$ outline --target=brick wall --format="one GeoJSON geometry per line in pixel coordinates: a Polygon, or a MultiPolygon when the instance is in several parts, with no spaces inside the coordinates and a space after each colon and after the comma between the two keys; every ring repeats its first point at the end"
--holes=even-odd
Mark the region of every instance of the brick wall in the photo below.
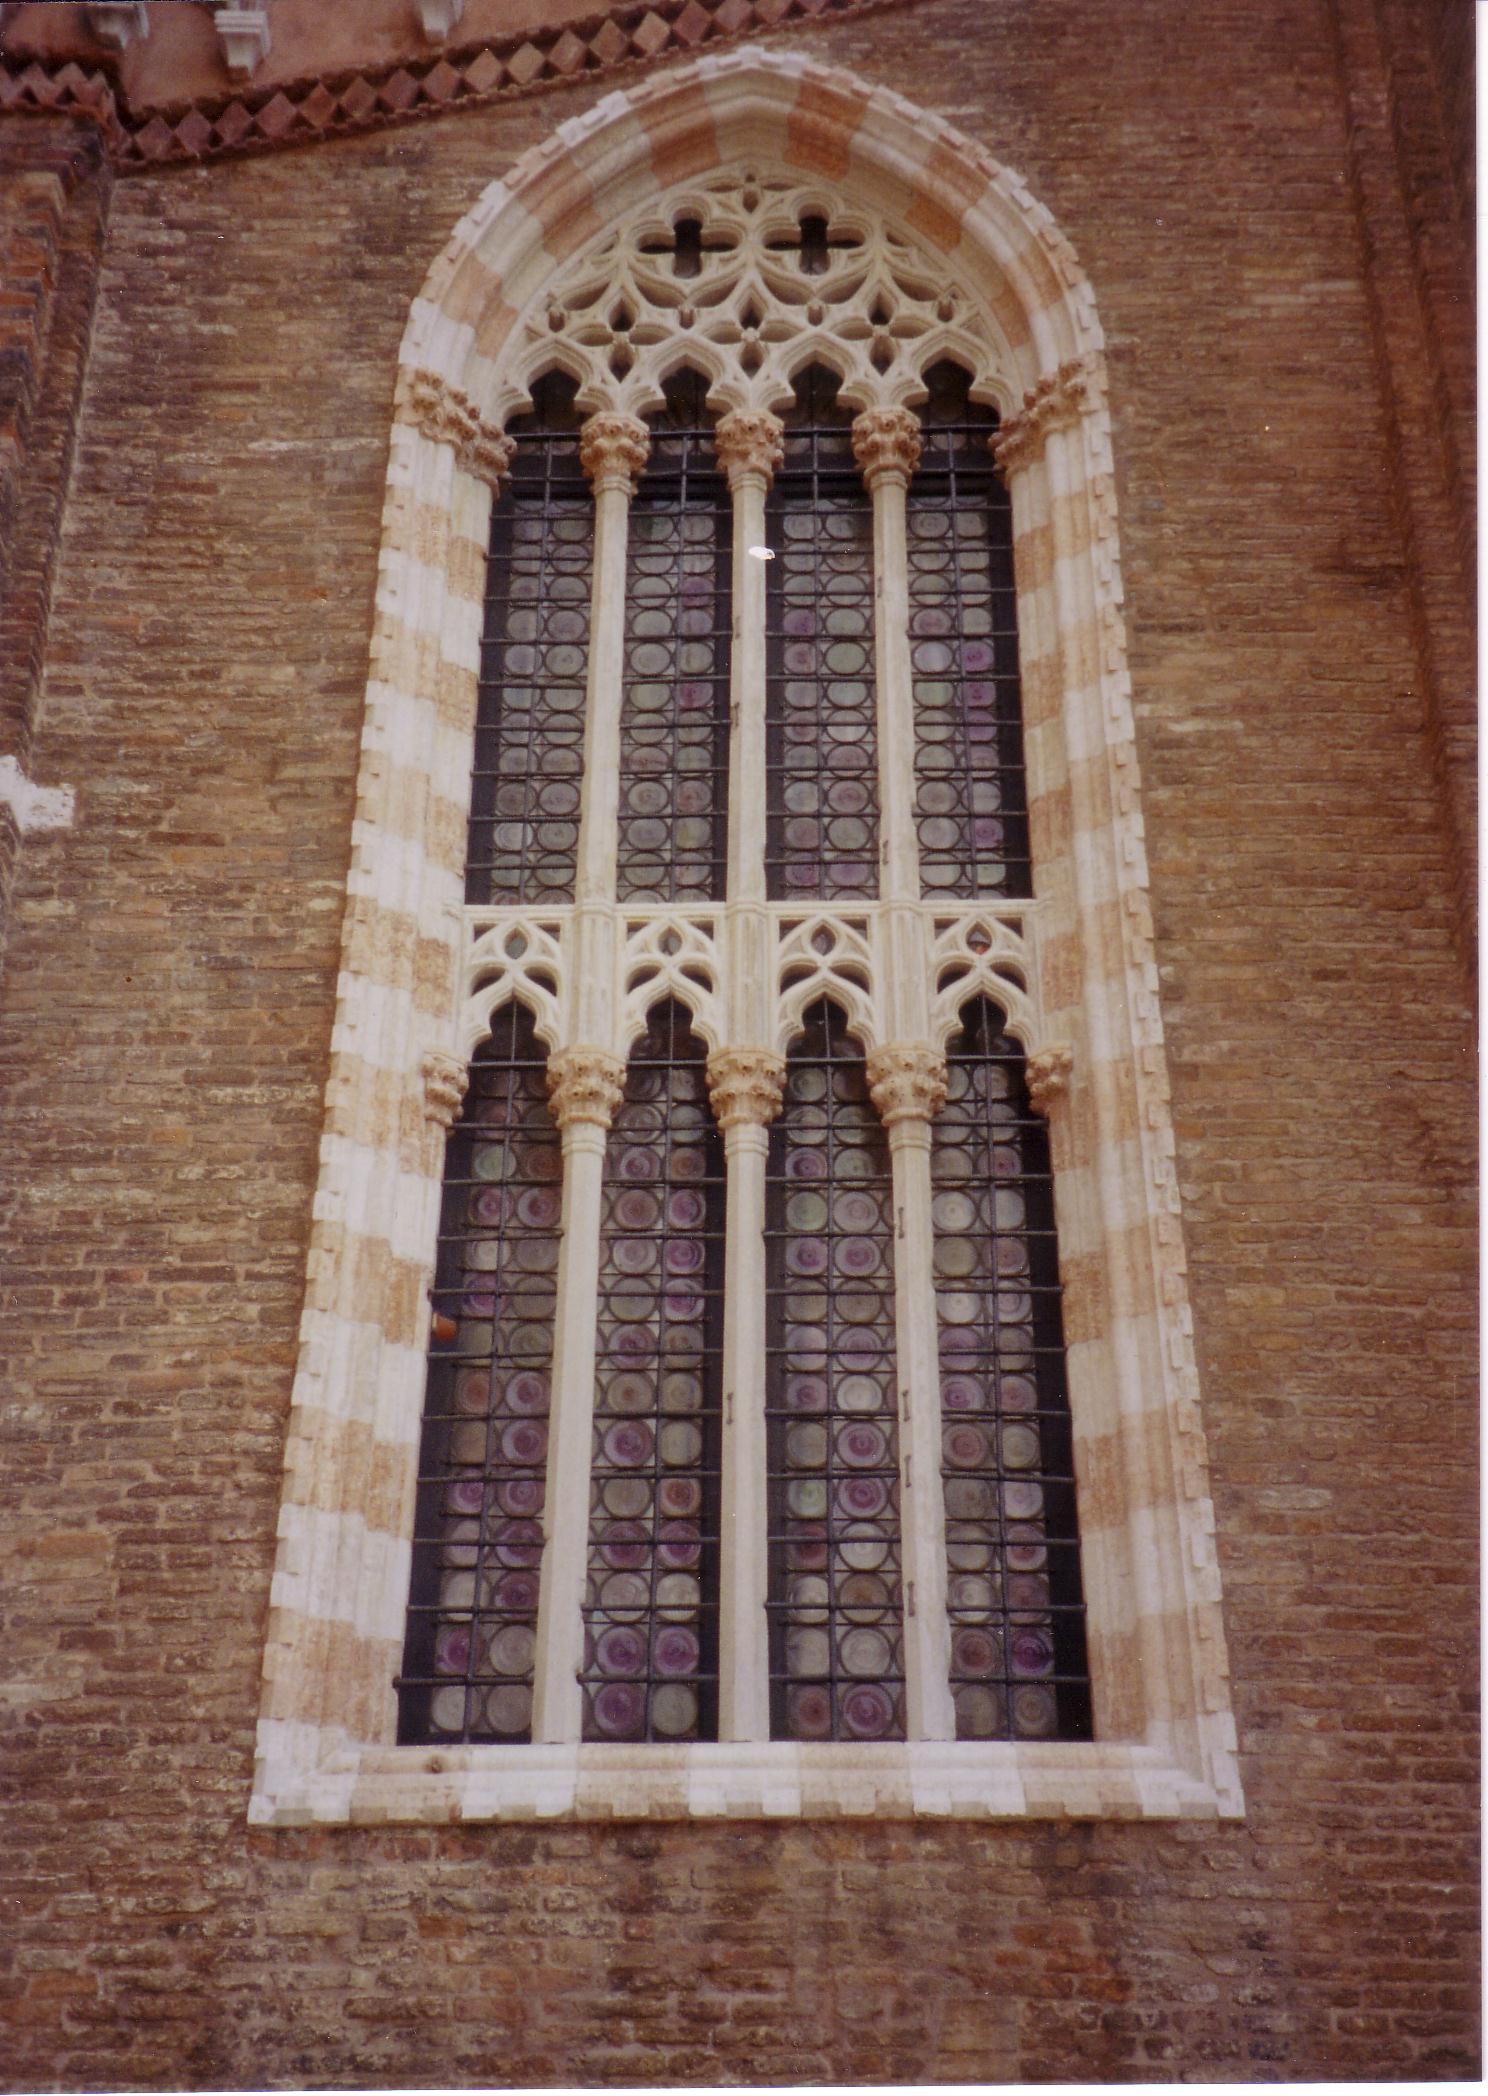
{"type": "MultiPolygon", "coordinates": [[[[0,761],[8,757],[29,777],[52,579],[112,178],[97,129],[76,120],[0,117],[0,761]]],[[[0,963],[21,833],[13,804],[0,799],[0,963]]]]}
{"type": "Polygon", "coordinates": [[[1194,0],[1190,6],[924,1],[800,34],[813,54],[889,81],[987,142],[1057,215],[1092,276],[1110,342],[1134,681],[1195,1308],[1249,1816],[1241,1825],[587,1827],[250,1834],[245,1825],[260,1652],[328,1035],[396,343],[425,267],[484,183],[605,83],[302,152],[131,177],[116,188],[54,596],[38,764],[80,788],[77,828],[27,840],[0,1018],[9,1495],[27,1516],[5,1536],[10,1903],[0,1988],[12,2085],[122,2086],[514,2082],[1459,2077],[1475,2071],[1471,1185],[1468,1013],[1452,944],[1456,882],[1423,696],[1420,560],[1399,499],[1399,400],[1381,343],[1372,178],[1356,104],[1384,61],[1340,46],[1343,0],[1194,0]]]}

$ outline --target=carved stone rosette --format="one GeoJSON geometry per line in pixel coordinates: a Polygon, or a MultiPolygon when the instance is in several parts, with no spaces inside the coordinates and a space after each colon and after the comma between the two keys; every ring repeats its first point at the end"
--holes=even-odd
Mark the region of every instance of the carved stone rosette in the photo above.
{"type": "Polygon", "coordinates": [[[645,425],[636,418],[622,413],[601,412],[590,416],[583,424],[580,435],[580,461],[597,494],[610,487],[620,487],[631,496],[649,457],[650,438],[645,425]]]}
{"type": "Polygon", "coordinates": [[[421,1067],[425,1116],[430,1123],[448,1129],[452,1127],[458,1115],[468,1087],[468,1067],[460,1058],[444,1050],[430,1050],[425,1053],[421,1067]]]}
{"type": "Polygon", "coordinates": [[[561,1129],[586,1121],[608,1129],[623,1095],[625,1063],[607,1051],[593,1047],[577,1046],[555,1052],[549,1059],[546,1078],[553,1115],[561,1129]]]}
{"type": "Polygon", "coordinates": [[[1015,470],[1039,456],[1050,432],[1074,426],[1093,402],[1095,376],[1087,360],[1074,360],[1061,365],[1055,373],[1040,379],[1034,388],[1025,393],[1023,410],[1007,422],[988,440],[996,463],[1006,471],[1015,470]]]}
{"type": "Polygon", "coordinates": [[[734,1048],[716,1052],[707,1059],[707,1081],[715,1118],[723,1132],[740,1125],[767,1126],[778,1116],[782,1101],[786,1066],[783,1057],[766,1049],[734,1048]]]}
{"type": "Polygon", "coordinates": [[[873,1050],[868,1056],[866,1066],[872,1100],[886,1128],[907,1120],[931,1121],[945,1104],[947,1089],[945,1058],[938,1049],[921,1045],[895,1045],[873,1050]]]}
{"type": "Polygon", "coordinates": [[[415,370],[406,373],[399,409],[399,417],[432,441],[452,446],[459,468],[497,491],[501,479],[509,470],[516,446],[503,432],[486,422],[469,398],[433,373],[415,370]]]}
{"type": "Polygon", "coordinates": [[[1027,1058],[1025,1075],[1030,1104],[1036,1113],[1047,1118],[1054,1103],[1067,1093],[1072,1067],[1072,1051],[1067,1045],[1059,1044],[1033,1053],[1027,1058]]]}
{"type": "Polygon", "coordinates": [[[871,408],[855,416],[851,431],[854,455],[870,492],[882,481],[896,481],[907,487],[919,462],[922,449],[919,418],[905,407],[871,408]]]}
{"type": "Polygon", "coordinates": [[[756,475],[768,486],[784,460],[784,429],[777,417],[767,412],[745,412],[736,410],[724,416],[715,429],[715,451],[731,488],[746,475],[756,475]]]}

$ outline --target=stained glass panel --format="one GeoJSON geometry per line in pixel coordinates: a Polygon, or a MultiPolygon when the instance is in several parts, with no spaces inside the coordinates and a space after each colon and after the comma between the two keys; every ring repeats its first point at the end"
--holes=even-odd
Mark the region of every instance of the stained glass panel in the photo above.
{"type": "Polygon", "coordinates": [[[851,450],[851,413],[838,403],[836,376],[814,366],[798,383],[796,407],[786,415],[785,457],[767,501],[767,538],[772,554],[767,581],[768,892],[774,900],[868,898],[877,894],[878,812],[871,502],[851,450]]]}
{"type": "Polygon", "coordinates": [[[1074,1478],[1047,1131],[1028,1104],[1023,1055],[992,1006],[980,999],[964,1012],[965,1030],[949,1044],[947,1104],[934,1124],[932,1163],[936,1282],[943,1414],[943,1476],[952,1654],[951,1679],[959,1738],[1082,1738],[1091,1734],[1074,1478]]]}
{"type": "Polygon", "coordinates": [[[687,371],[669,386],[667,413],[653,422],[650,459],[630,511],[627,558],[626,658],[621,733],[617,893],[622,901],[710,901],[723,899],[727,843],[731,502],[726,482],[716,468],[703,379],[687,371]]]}
{"type": "Polygon", "coordinates": [[[903,1737],[903,1665],[893,1302],[892,1191],[887,1139],[870,1099],[863,1059],[834,1005],[815,1005],[789,1058],[783,1111],[771,1130],[767,1185],[767,1385],[772,1731],[777,1738],[866,1740],[903,1737]]]}
{"type": "Polygon", "coordinates": [[[993,410],[969,401],[965,374],[945,363],[927,374],[932,396],[922,411],[923,454],[907,500],[911,654],[916,730],[916,815],[922,892],[928,897],[1028,896],[1031,892],[1010,499],[987,448],[998,421],[993,410]]]}
{"type": "Polygon", "coordinates": [[[526,1010],[512,1003],[496,1016],[489,1039],[472,1064],[464,1109],[448,1143],[433,1307],[436,1324],[428,1365],[408,1635],[400,1690],[400,1739],[516,1741],[530,1737],[534,1642],[538,1599],[561,1192],[561,1140],[546,1103],[545,1058],[526,1010]]]}
{"type": "Polygon", "coordinates": [[[493,505],[467,860],[467,901],[474,903],[562,903],[573,899],[583,770],[584,712],[593,556],[593,501],[580,464],[572,382],[555,374],[533,387],[535,412],[511,423],[515,452],[509,481],[493,505]]]}
{"type": "Polygon", "coordinates": [[[717,1736],[720,1392],[725,1195],[723,1147],[706,1098],[704,1051],[679,1004],[658,1006],[631,1058],[605,1161],[583,1684],[586,1740],[684,1742],[717,1736]]]}

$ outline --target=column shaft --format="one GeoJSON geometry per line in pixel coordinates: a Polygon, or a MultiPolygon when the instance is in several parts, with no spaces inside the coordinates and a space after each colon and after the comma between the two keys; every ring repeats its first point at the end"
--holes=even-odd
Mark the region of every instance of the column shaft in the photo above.
{"type": "Polygon", "coordinates": [[[768,1573],[765,1384],[766,1277],[764,1236],[768,1131],[761,1125],[738,1124],[727,1130],[727,1234],[723,1366],[723,1408],[720,1585],[720,1739],[762,1741],[770,1737],[768,1644],[766,1606],[768,1573]]]}
{"type": "Polygon", "coordinates": [[[895,1290],[900,1412],[901,1523],[905,1589],[906,1726],[909,1739],[952,1739],[955,1735],[955,1713],[951,1693],[944,1498],[941,1470],[942,1425],[933,1265],[932,1189],[930,1167],[931,1124],[908,1117],[890,1128],[895,1210],[895,1290]]]}

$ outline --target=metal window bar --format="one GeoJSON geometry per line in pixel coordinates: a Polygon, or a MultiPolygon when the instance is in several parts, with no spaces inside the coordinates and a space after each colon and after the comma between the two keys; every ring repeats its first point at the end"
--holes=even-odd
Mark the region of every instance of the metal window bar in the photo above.
{"type": "Polygon", "coordinates": [[[705,401],[708,381],[688,371],[669,384],[667,414],[652,423],[651,457],[630,510],[627,550],[626,645],[620,755],[617,890],[621,902],[721,902],[726,888],[732,508],[726,481],[717,469],[705,401]]]}
{"type": "Polygon", "coordinates": [[[482,904],[547,904],[573,901],[583,772],[584,714],[594,542],[594,503],[580,464],[573,381],[554,374],[533,386],[534,411],[510,425],[516,448],[509,480],[492,509],[468,840],[466,900],[482,904]]]}
{"type": "Polygon", "coordinates": [[[771,899],[871,899],[877,895],[879,836],[874,639],[872,507],[851,449],[851,412],[838,404],[836,375],[813,365],[797,384],[797,402],[785,419],[785,456],[766,503],[767,543],[773,554],[767,574],[766,647],[767,777],[767,886],[771,899]]]}
{"type": "Polygon", "coordinates": [[[948,1047],[948,1102],[933,1125],[932,1176],[943,1427],[943,1477],[952,1653],[951,1682],[959,1738],[1089,1739],[1092,1721],[1079,1556],[1076,1497],[1047,1129],[1028,1103],[1023,1053],[992,1004],[977,998],[962,1013],[963,1029],[948,1047]]]}
{"type": "Polygon", "coordinates": [[[966,375],[944,363],[927,374],[931,397],[922,412],[923,452],[908,498],[908,570],[911,656],[916,727],[916,816],[922,893],[927,897],[1025,897],[1032,894],[1010,497],[987,448],[998,421],[995,411],[969,401],[966,375]]]}
{"type": "Polygon", "coordinates": [[[891,1167],[886,1135],[870,1100],[863,1058],[835,1007],[823,1001],[807,1012],[803,1034],[789,1055],[783,1111],[772,1127],[767,1170],[767,1332],[768,1600],[772,1737],[863,1741],[904,1737],[904,1674],[897,1436],[891,1167]]]}
{"type": "Polygon", "coordinates": [[[529,1741],[545,1486],[550,1378],[561,1207],[562,1145],[546,1101],[545,1057],[526,1009],[511,1003],[495,1017],[490,1036],[472,1063],[464,1109],[447,1143],[415,1521],[409,1617],[402,1673],[397,1681],[400,1742],[529,1741]]]}
{"type": "Polygon", "coordinates": [[[588,1575],[584,1605],[583,1736],[586,1740],[686,1742],[717,1738],[721,1397],[725,1203],[724,1153],[707,1098],[704,1052],[680,1003],[658,1005],[629,1061],[625,1090],[606,1150],[598,1316],[588,1575]]]}

